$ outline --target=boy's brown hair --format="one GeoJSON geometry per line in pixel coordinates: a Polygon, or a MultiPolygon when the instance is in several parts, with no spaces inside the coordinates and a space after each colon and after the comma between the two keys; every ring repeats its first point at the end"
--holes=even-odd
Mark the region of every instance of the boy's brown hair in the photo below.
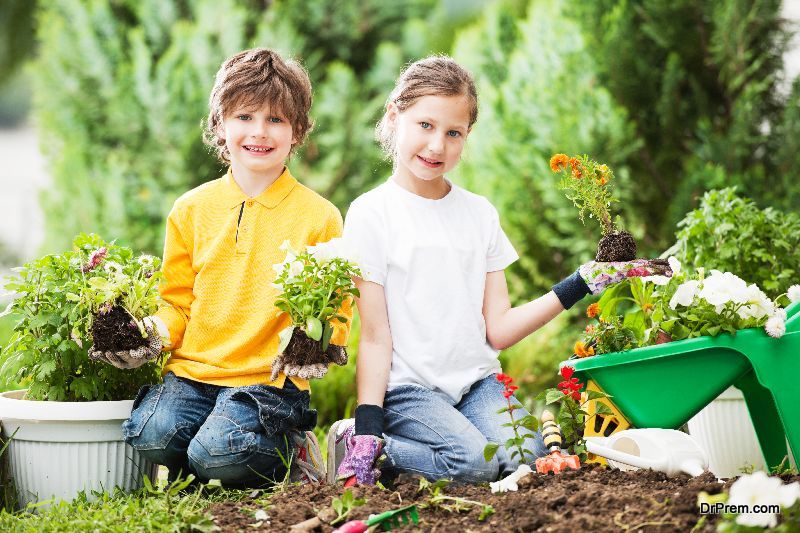
{"type": "MultiPolygon", "coordinates": [[[[410,64],[403,70],[397,80],[395,87],[388,97],[385,106],[385,112],[391,103],[395,104],[399,112],[404,112],[423,96],[465,96],[470,106],[469,128],[477,121],[478,111],[478,98],[474,80],[471,74],[450,57],[443,55],[433,55],[410,64]]],[[[388,156],[393,157],[395,150],[395,131],[389,122],[386,111],[376,127],[376,138],[388,156]]]]}
{"type": "Polygon", "coordinates": [[[230,162],[230,155],[227,149],[222,131],[222,122],[225,115],[238,108],[260,108],[265,105],[286,117],[292,127],[296,143],[292,145],[292,150],[303,143],[313,125],[309,113],[312,101],[312,92],[311,85],[307,72],[299,62],[290,59],[285,61],[277,52],[264,48],[256,48],[242,51],[227,59],[217,73],[209,101],[210,110],[204,132],[204,142],[215,150],[220,160],[226,163],[230,162]]]}

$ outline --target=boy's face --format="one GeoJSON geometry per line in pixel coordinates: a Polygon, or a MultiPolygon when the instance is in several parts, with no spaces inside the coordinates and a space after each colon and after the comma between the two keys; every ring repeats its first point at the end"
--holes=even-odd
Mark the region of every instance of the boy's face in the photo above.
{"type": "Polygon", "coordinates": [[[287,158],[295,141],[292,126],[285,116],[264,106],[260,109],[237,107],[224,116],[222,123],[223,132],[235,176],[247,173],[252,178],[267,178],[276,179],[283,170],[287,158]]]}
{"type": "Polygon", "coordinates": [[[456,166],[460,159],[464,144],[469,132],[470,107],[466,98],[462,96],[436,96],[431,95],[421,97],[411,106],[401,113],[396,108],[389,110],[389,118],[395,127],[396,137],[396,156],[397,171],[406,175],[420,180],[429,181],[439,179],[447,172],[456,166]]]}

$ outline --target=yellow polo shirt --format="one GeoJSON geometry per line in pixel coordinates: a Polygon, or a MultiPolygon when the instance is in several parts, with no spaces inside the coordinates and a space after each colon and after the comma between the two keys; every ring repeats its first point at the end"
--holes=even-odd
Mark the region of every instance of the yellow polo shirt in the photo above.
{"type": "MultiPolygon", "coordinates": [[[[168,217],[162,270],[164,278],[159,290],[165,304],[155,314],[166,322],[170,335],[171,355],[162,371],[201,382],[230,387],[264,384],[280,387],[284,386],[285,376],[282,372],[275,381],[270,382],[271,364],[276,356],[279,343],[278,333],[290,324],[289,315],[281,314],[274,304],[279,291],[271,285],[277,277],[272,265],[284,261],[286,252],[278,248],[287,238],[295,250],[340,236],[342,231],[342,216],[334,205],[297,181],[287,168],[273,184],[255,198],[248,197],[234,180],[230,170],[225,176],[197,187],[177,199],[168,217]]],[[[338,345],[346,345],[350,321],[345,324],[335,321],[331,343],[338,345]]],[[[302,390],[309,390],[309,381],[292,377],[292,382],[302,390]]],[[[343,306],[341,314],[353,318],[350,304],[343,306]]]]}

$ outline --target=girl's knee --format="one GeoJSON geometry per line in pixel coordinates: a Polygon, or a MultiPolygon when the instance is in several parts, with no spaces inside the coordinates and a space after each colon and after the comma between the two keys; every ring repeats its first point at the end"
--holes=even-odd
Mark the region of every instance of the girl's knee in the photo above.
{"type": "Polygon", "coordinates": [[[496,480],[499,472],[499,462],[495,456],[487,462],[483,453],[487,441],[482,439],[478,442],[463,442],[451,447],[439,456],[444,464],[444,469],[447,473],[444,477],[449,477],[456,481],[475,483],[487,482],[496,480]]]}

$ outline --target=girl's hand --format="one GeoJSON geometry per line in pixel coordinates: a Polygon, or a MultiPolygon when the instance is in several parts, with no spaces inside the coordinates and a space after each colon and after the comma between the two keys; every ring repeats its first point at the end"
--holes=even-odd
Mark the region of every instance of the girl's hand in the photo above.
{"type": "Polygon", "coordinates": [[[345,455],[337,470],[337,480],[344,481],[354,477],[357,483],[362,484],[374,485],[381,474],[378,464],[381,457],[384,443],[383,439],[373,435],[355,435],[355,426],[350,426],[344,435],[346,451],[345,455]]]}
{"type": "Polygon", "coordinates": [[[620,282],[629,277],[643,277],[657,275],[671,277],[672,271],[667,261],[662,259],[636,259],[631,261],[619,262],[601,262],[591,261],[581,266],[578,271],[581,277],[588,287],[591,294],[595,295],[600,293],[609,285],[620,282]]]}

